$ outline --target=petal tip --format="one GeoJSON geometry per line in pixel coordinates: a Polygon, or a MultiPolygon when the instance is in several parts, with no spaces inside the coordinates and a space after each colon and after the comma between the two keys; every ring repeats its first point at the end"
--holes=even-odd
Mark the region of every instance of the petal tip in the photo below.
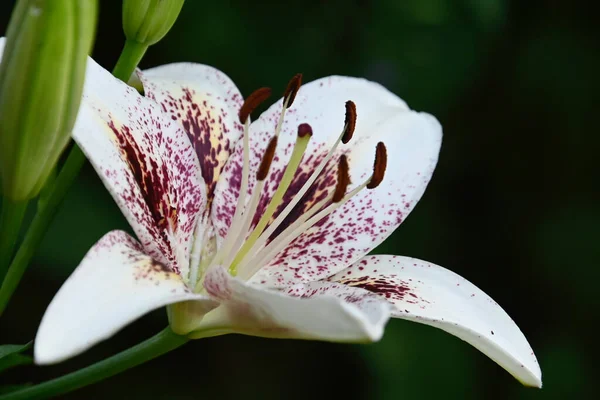
{"type": "Polygon", "coordinates": [[[536,388],[541,389],[543,385],[542,382],[542,375],[541,370],[538,365],[536,360],[535,367],[531,369],[523,365],[521,366],[521,370],[519,374],[516,373],[512,375],[523,385],[527,387],[536,388]]]}
{"type": "Polygon", "coordinates": [[[55,341],[50,340],[43,335],[38,334],[34,343],[34,361],[37,366],[50,365],[59,363],[71,357],[80,353],[82,351],[65,351],[65,347],[55,341]]]}

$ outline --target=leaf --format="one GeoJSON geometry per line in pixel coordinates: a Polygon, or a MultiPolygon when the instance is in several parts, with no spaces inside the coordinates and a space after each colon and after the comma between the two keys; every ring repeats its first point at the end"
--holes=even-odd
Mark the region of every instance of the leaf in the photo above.
{"type": "Polygon", "coordinates": [[[21,353],[31,348],[33,342],[30,342],[24,345],[13,345],[9,344],[5,345],[0,345],[0,372],[13,367],[21,365],[33,364],[33,359],[31,356],[22,354],[21,353]]]}
{"type": "Polygon", "coordinates": [[[13,354],[20,353],[31,348],[34,341],[30,341],[29,343],[22,345],[11,345],[13,344],[0,345],[0,360],[9,355],[13,354]]]}
{"type": "Polygon", "coordinates": [[[32,383],[26,383],[22,384],[16,384],[4,385],[0,385],[0,395],[6,394],[23,389],[24,389],[33,385],[32,383]]]}

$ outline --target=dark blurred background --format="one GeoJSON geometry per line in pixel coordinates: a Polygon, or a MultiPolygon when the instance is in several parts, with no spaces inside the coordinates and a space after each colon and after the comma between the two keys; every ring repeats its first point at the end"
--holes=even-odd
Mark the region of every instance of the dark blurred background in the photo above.
{"type": "MultiPolygon", "coordinates": [[[[188,0],[176,25],[166,38],[147,52],[142,68],[181,60],[212,64],[227,73],[246,95],[264,85],[281,91],[292,74],[303,71],[306,81],[331,74],[364,76],[383,84],[406,100],[412,108],[434,113],[444,126],[445,138],[437,171],[419,207],[379,251],[418,257],[445,266],[472,281],[501,304],[523,330],[537,354],[543,372],[544,390],[526,389],[492,361],[462,341],[433,328],[399,320],[391,321],[382,342],[370,345],[348,345],[229,336],[196,341],[168,355],[106,381],[70,394],[65,399],[275,399],[338,398],[355,399],[598,399],[596,331],[593,327],[599,311],[600,206],[599,171],[595,163],[600,137],[597,127],[597,108],[600,103],[600,48],[597,5],[583,0],[301,0],[281,2],[214,1],[188,0]]],[[[109,230],[128,227],[91,167],[86,166],[1,322],[0,343],[23,343],[32,339],[46,305],[92,244],[109,230]]],[[[39,382],[84,366],[130,346],[161,330],[167,319],[162,310],[141,319],[105,343],[72,360],[53,367],[14,369],[0,381],[39,382]]],[[[107,70],[112,68],[122,48],[120,2],[103,1],[94,56],[107,70]]],[[[14,1],[0,4],[0,33],[4,33],[14,1]]]]}

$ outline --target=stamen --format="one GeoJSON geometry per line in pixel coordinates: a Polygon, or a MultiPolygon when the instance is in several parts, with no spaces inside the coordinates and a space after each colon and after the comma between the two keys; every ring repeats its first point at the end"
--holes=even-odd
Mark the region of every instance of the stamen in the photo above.
{"type": "MultiPolygon", "coordinates": [[[[245,263],[246,259],[253,257],[256,252],[260,251],[265,244],[275,231],[284,221],[287,216],[288,216],[318,178],[335,153],[339,144],[344,136],[348,126],[346,123],[344,129],[338,137],[336,141],[323,160],[311,175],[298,192],[290,201],[284,209],[267,228],[248,252],[242,263],[245,263]]],[[[325,203],[321,205],[314,205],[309,211],[310,215],[306,213],[300,218],[304,217],[308,218],[321,208],[325,203]]],[[[325,200],[329,201],[332,199],[328,198],[325,200]]]]}
{"type": "MultiPolygon", "coordinates": [[[[256,272],[299,236],[325,217],[342,206],[350,199],[373,182],[377,183],[374,188],[382,182],[387,160],[385,145],[380,141],[376,148],[376,154],[373,175],[368,179],[341,198],[338,202],[333,202],[333,198],[339,190],[337,185],[334,193],[314,206],[306,213],[300,217],[270,243],[253,256],[246,257],[239,266],[240,278],[247,279],[251,278],[256,272]],[[329,202],[332,202],[325,209],[320,209],[329,202]]],[[[344,168],[340,158],[340,168],[338,171],[338,185],[341,168],[344,168]]]]}
{"type": "Polygon", "coordinates": [[[337,175],[337,182],[335,190],[333,195],[332,202],[336,203],[342,200],[349,184],[350,183],[349,170],[347,159],[346,155],[342,155],[339,161],[337,175]]]}
{"type": "MultiPolygon", "coordinates": [[[[232,262],[237,254],[237,251],[245,240],[251,224],[254,218],[255,212],[258,206],[265,183],[265,180],[257,180],[253,189],[253,192],[243,214],[242,226],[231,234],[234,239],[233,245],[231,246],[231,250],[224,253],[222,265],[227,266],[231,266],[232,262]]],[[[235,274],[235,269],[230,268],[234,276],[235,274]]]]}
{"type": "Polygon", "coordinates": [[[387,153],[386,148],[383,142],[379,142],[376,147],[376,151],[373,170],[373,174],[369,183],[367,186],[368,189],[373,189],[380,185],[384,177],[387,164],[387,153]]]}
{"type": "Polygon", "coordinates": [[[266,149],[257,172],[256,179],[259,181],[266,179],[274,156],[278,141],[278,137],[274,136],[270,141],[266,149]]]}
{"type": "Polygon", "coordinates": [[[237,265],[243,259],[246,254],[253,246],[267,225],[269,221],[281,203],[284,195],[291,183],[302,159],[312,133],[312,128],[307,124],[303,124],[299,126],[297,139],[287,166],[277,188],[259,221],[250,235],[238,252],[230,267],[231,274],[235,275],[237,270],[237,265]]]}
{"type": "MultiPolygon", "coordinates": [[[[238,269],[240,278],[246,280],[252,277],[256,272],[304,231],[299,228],[306,227],[306,221],[310,219],[313,215],[323,208],[327,203],[331,201],[331,196],[329,196],[312,207],[286,228],[286,230],[276,237],[265,247],[253,254],[249,253],[239,264],[238,269]]],[[[267,237],[266,234],[262,236],[267,237]]]]}
{"type": "Polygon", "coordinates": [[[298,73],[289,82],[284,93],[282,109],[276,126],[275,133],[276,138],[280,134],[282,127],[286,111],[292,104],[301,85],[302,78],[302,74],[298,73]]]}
{"type": "Polygon", "coordinates": [[[266,87],[258,89],[249,95],[244,102],[239,112],[239,119],[242,124],[245,124],[248,118],[253,111],[271,95],[271,89],[266,87]]]}
{"type": "MultiPolygon", "coordinates": [[[[270,141],[265,152],[257,173],[257,180],[253,189],[252,194],[248,203],[244,209],[244,213],[240,218],[240,222],[235,227],[231,227],[226,239],[230,245],[224,251],[220,253],[221,256],[217,263],[223,261],[221,265],[231,265],[237,251],[245,239],[253,219],[256,210],[265,184],[265,180],[268,174],[277,146],[278,139],[275,135],[270,141]]],[[[235,274],[235,268],[230,268],[234,276],[235,274]]]]}
{"type": "Polygon", "coordinates": [[[232,246],[236,240],[236,232],[240,231],[240,226],[243,222],[243,217],[246,213],[246,209],[244,206],[248,190],[249,172],[249,131],[250,119],[246,117],[246,121],[244,125],[243,142],[243,160],[242,179],[238,198],[234,215],[231,222],[228,233],[225,238],[220,248],[209,265],[212,266],[218,264],[231,250],[232,246]]]}
{"type": "Polygon", "coordinates": [[[366,181],[347,194],[338,203],[333,203],[331,195],[314,206],[300,218],[290,225],[283,233],[278,236],[255,256],[251,258],[239,265],[240,279],[249,279],[270,260],[299,236],[325,217],[343,205],[350,199],[366,187],[368,181],[366,181]],[[325,208],[321,209],[329,201],[331,204],[325,208]]]}
{"type": "Polygon", "coordinates": [[[207,229],[205,221],[199,221],[195,227],[192,246],[190,254],[189,282],[190,286],[194,288],[198,280],[200,265],[203,262],[207,262],[201,256],[204,249],[209,240],[210,229],[207,229]]]}
{"type": "Polygon", "coordinates": [[[355,129],[357,116],[355,103],[349,100],[345,104],[346,109],[345,120],[344,134],[342,137],[342,143],[346,144],[350,141],[353,135],[355,129]]]}
{"type": "Polygon", "coordinates": [[[302,74],[298,73],[290,80],[283,95],[285,108],[290,108],[301,86],[302,82],[302,74]]]}

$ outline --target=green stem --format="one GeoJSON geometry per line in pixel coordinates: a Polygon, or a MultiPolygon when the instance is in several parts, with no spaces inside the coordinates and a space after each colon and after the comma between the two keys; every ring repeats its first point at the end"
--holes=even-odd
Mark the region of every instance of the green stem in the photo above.
{"type": "Polygon", "coordinates": [[[186,343],[190,339],[174,334],[168,326],[156,335],[137,345],[109,358],[80,370],[41,384],[1,396],[0,400],[14,400],[25,399],[30,400],[47,398],[67,393],[77,389],[100,381],[155,358],[179,347],[186,343]]]}
{"type": "Polygon", "coordinates": [[[28,230],[22,243],[17,252],[0,288],[0,314],[1,316],[27,267],[33,255],[43,238],[67,192],[77,176],[86,159],[82,151],[75,145],[72,149],[60,173],[54,183],[54,187],[43,205],[40,206],[28,230]]]}
{"type": "Polygon", "coordinates": [[[6,269],[10,263],[13,255],[14,248],[16,244],[22,222],[28,203],[27,201],[13,201],[8,198],[4,198],[2,204],[2,210],[0,216],[0,277],[2,277],[6,269]]]}
{"type": "MultiPolygon", "coordinates": [[[[0,316],[1,316],[20,281],[35,251],[38,247],[71,186],[85,162],[85,155],[75,143],[63,167],[57,177],[51,192],[42,204],[38,208],[37,212],[15,257],[9,268],[0,288],[0,316]]],[[[115,77],[125,82],[130,78],[148,47],[128,40],[113,71],[115,77]]],[[[4,252],[3,246],[0,255],[0,263],[7,253],[13,253],[10,251],[4,252]]],[[[4,234],[2,234],[2,241],[4,241],[4,234]]],[[[15,217],[11,214],[11,219],[15,217]]]]}
{"type": "Polygon", "coordinates": [[[127,83],[149,46],[130,40],[126,40],[123,50],[112,72],[115,77],[127,83]]]}

